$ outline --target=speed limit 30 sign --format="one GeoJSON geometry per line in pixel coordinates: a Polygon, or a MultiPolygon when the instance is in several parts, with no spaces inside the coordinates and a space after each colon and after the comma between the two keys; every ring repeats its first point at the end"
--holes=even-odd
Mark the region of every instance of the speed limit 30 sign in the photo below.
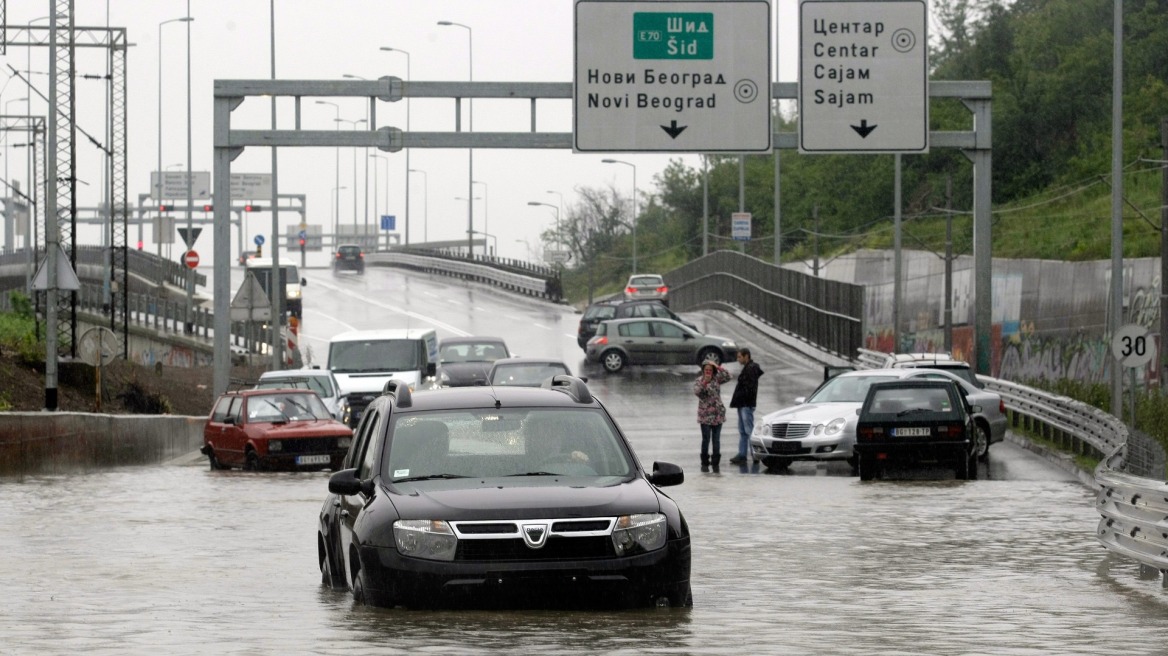
{"type": "Polygon", "coordinates": [[[1117,330],[1112,340],[1112,353],[1122,366],[1132,368],[1145,366],[1151,359],[1155,350],[1155,344],[1147,328],[1136,324],[1127,324],[1117,330]]]}

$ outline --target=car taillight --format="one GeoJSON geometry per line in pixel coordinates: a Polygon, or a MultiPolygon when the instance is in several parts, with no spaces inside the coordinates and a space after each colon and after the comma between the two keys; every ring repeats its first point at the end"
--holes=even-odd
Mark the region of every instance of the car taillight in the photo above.
{"type": "Polygon", "coordinates": [[[877,435],[883,435],[883,427],[876,427],[866,426],[857,428],[857,439],[869,440],[874,438],[877,435]]]}
{"type": "Polygon", "coordinates": [[[959,435],[963,433],[965,429],[965,425],[958,423],[954,424],[940,424],[935,427],[938,434],[951,435],[959,435]]]}
{"type": "Polygon", "coordinates": [[[657,292],[661,294],[665,294],[669,291],[667,286],[661,286],[656,289],[657,292]]]}
{"type": "Polygon", "coordinates": [[[363,252],[359,253],[358,254],[358,258],[363,260],[364,256],[363,252]]]}
{"type": "Polygon", "coordinates": [[[342,254],[339,252],[338,251],[335,255],[336,259],[340,259],[342,258],[342,254]]]}
{"type": "Polygon", "coordinates": [[[625,289],[625,292],[629,294],[633,294],[636,292],[636,288],[630,286],[625,289]]]}
{"type": "Polygon", "coordinates": [[[1007,410],[1003,400],[999,399],[999,412],[1003,415],[1007,414],[1007,410]]]}
{"type": "Polygon", "coordinates": [[[597,345],[607,345],[608,341],[606,336],[596,336],[591,339],[590,343],[597,345]]]}

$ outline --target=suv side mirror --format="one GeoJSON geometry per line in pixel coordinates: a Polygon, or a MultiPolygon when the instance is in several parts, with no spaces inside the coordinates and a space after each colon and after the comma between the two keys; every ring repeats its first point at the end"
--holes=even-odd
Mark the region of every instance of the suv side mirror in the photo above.
{"type": "Polygon", "coordinates": [[[372,495],[372,479],[367,481],[363,481],[357,477],[357,470],[354,468],[339,471],[333,474],[329,480],[328,488],[331,493],[347,496],[363,493],[367,496],[372,495]]]}
{"type": "Polygon", "coordinates": [[[684,483],[684,474],[682,469],[677,465],[665,462],[653,462],[653,472],[648,478],[650,483],[659,487],[678,485],[684,483]]]}
{"type": "Polygon", "coordinates": [[[301,286],[306,286],[307,284],[307,279],[305,278],[301,278],[300,283],[301,286]]]}

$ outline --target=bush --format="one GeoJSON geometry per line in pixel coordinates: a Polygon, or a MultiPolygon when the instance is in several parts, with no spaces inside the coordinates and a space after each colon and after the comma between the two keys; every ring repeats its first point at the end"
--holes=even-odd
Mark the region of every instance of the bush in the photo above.
{"type": "Polygon", "coordinates": [[[127,384],[127,390],[117,395],[123,402],[127,410],[136,414],[171,414],[172,407],[169,401],[165,396],[158,394],[150,394],[136,381],[132,381],[127,384]]]}

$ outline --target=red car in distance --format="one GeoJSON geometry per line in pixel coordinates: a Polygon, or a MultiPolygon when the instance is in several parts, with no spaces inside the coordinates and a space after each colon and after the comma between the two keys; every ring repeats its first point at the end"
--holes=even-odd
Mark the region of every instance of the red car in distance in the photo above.
{"type": "Polygon", "coordinates": [[[207,456],[211,470],[227,469],[234,467],[246,470],[284,470],[289,471],[337,469],[344,458],[352,440],[352,430],[335,419],[318,395],[310,389],[254,389],[230,391],[218,397],[204,429],[204,445],[200,451],[207,456]]]}

